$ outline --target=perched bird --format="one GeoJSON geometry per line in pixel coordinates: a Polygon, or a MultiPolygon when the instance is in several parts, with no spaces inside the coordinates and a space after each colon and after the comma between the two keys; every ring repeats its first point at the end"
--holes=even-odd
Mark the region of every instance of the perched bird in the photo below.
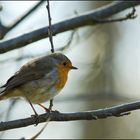
{"type": "MultiPolygon", "coordinates": [[[[8,80],[1,88],[3,89],[1,92],[0,96],[0,100],[7,99],[13,97],[23,97],[28,100],[33,109],[32,103],[37,104],[45,108],[41,103],[45,102],[49,100],[52,100],[54,96],[56,96],[63,88],[67,80],[68,74],[68,72],[72,69],[78,69],[72,65],[71,61],[63,54],[61,53],[54,53],[47,56],[41,57],[30,61],[24,65],[10,78],[8,80]]],[[[34,109],[35,115],[36,113],[34,109]]]]}

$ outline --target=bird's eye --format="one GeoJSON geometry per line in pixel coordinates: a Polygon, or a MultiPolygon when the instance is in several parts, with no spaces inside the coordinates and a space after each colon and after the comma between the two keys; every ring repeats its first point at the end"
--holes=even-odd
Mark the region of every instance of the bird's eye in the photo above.
{"type": "Polygon", "coordinates": [[[65,66],[68,64],[65,62],[62,64],[65,66]]]}

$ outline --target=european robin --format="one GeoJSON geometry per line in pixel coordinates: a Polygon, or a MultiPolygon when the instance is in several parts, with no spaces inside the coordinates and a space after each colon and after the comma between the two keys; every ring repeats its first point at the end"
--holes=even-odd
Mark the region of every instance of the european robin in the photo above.
{"type": "Polygon", "coordinates": [[[7,99],[13,97],[23,97],[28,100],[32,107],[34,109],[31,103],[38,104],[43,107],[45,107],[44,106],[40,104],[49,100],[52,100],[54,96],[56,96],[63,88],[67,80],[68,74],[68,72],[72,69],[78,69],[72,65],[71,61],[63,54],[61,53],[54,53],[47,56],[41,57],[30,61],[24,65],[11,77],[7,80],[6,84],[2,86],[3,90],[1,91],[0,100],[7,99]]]}

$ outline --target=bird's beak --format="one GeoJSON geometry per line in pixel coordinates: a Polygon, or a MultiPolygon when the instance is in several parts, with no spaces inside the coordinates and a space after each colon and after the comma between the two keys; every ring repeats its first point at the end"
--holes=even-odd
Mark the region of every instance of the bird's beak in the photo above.
{"type": "Polygon", "coordinates": [[[75,70],[79,68],[72,66],[71,69],[75,69],[75,70]]]}

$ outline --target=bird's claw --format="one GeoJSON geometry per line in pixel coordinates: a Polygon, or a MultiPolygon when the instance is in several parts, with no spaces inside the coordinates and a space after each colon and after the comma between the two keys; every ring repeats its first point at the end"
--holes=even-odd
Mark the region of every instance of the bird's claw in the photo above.
{"type": "Polygon", "coordinates": [[[35,114],[30,116],[35,120],[35,126],[37,126],[39,122],[39,119],[38,114],[35,114]]]}

